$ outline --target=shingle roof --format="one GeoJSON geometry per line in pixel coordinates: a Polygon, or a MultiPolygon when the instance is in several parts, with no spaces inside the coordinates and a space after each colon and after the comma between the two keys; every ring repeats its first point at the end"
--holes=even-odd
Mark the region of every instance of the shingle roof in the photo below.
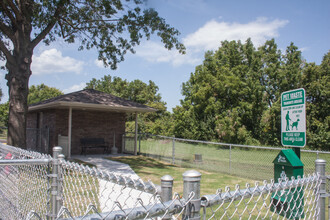
{"type": "Polygon", "coordinates": [[[63,95],[36,103],[29,106],[29,111],[37,110],[41,109],[58,108],[64,108],[66,107],[91,109],[100,110],[110,110],[126,112],[153,112],[157,110],[148,106],[131,101],[106,93],[102,92],[92,89],[86,89],[79,91],[63,95]]]}

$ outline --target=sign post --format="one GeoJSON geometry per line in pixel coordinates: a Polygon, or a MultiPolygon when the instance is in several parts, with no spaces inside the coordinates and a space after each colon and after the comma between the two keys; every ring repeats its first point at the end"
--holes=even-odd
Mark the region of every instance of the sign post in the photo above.
{"type": "Polygon", "coordinates": [[[284,92],[281,95],[281,141],[283,146],[289,146],[293,147],[298,157],[300,158],[300,149],[306,145],[306,110],[305,103],[306,105],[305,96],[305,90],[302,88],[298,89],[284,92]]]}
{"type": "MultiPolygon", "coordinates": [[[[293,151],[290,149],[281,151],[273,162],[274,164],[274,178],[275,182],[280,181],[286,181],[292,177],[298,178],[303,176],[303,164],[300,159],[300,149],[306,145],[306,120],[305,105],[306,101],[304,88],[288,91],[281,93],[281,141],[283,146],[293,147],[293,151]]],[[[304,218],[304,201],[298,204],[299,198],[303,198],[303,190],[298,188],[296,189],[289,189],[279,192],[281,193],[276,192],[272,194],[271,200],[272,204],[271,210],[281,215],[291,219],[304,218]]]]}

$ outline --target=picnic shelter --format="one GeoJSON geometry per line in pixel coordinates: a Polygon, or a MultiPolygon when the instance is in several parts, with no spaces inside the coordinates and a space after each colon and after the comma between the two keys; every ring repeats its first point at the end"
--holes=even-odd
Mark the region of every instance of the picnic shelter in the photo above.
{"type": "Polygon", "coordinates": [[[127,115],[131,114],[135,114],[135,127],[134,150],[135,155],[137,151],[137,132],[138,128],[137,119],[139,113],[155,112],[156,109],[106,93],[91,89],[83,90],[63,95],[30,105],[28,109],[27,120],[27,134],[29,129],[41,131],[43,129],[48,130],[47,138],[44,138],[41,132],[36,132],[31,135],[27,135],[27,145],[28,149],[32,149],[36,146],[28,146],[38,144],[38,142],[46,141],[49,146],[45,153],[51,153],[51,149],[55,146],[61,146],[66,157],[70,158],[71,155],[83,153],[84,149],[83,145],[86,140],[90,142],[96,142],[97,145],[100,140],[104,140],[102,144],[105,148],[101,149],[91,147],[86,153],[90,154],[100,153],[104,153],[105,149],[109,154],[111,149],[115,145],[119,154],[123,151],[123,143],[122,139],[125,132],[125,123],[127,115]],[[30,140],[38,140],[36,141],[28,141],[30,140]]]}

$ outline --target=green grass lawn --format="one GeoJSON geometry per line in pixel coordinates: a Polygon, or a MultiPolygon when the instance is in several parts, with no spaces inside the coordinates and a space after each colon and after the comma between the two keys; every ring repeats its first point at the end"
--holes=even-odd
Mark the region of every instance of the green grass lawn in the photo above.
{"type": "MultiPolygon", "coordinates": [[[[274,169],[273,161],[279,152],[279,150],[268,150],[248,148],[232,147],[230,151],[228,146],[224,146],[209,144],[196,144],[179,141],[175,141],[175,164],[184,167],[198,168],[214,172],[223,173],[248,178],[254,180],[268,180],[274,177],[273,169],[274,169]],[[204,162],[199,164],[194,163],[194,154],[201,154],[204,162]]],[[[173,144],[172,140],[146,139],[141,141],[140,148],[140,152],[144,155],[156,158],[168,162],[172,162],[172,152],[173,144]]],[[[317,153],[301,152],[301,159],[304,165],[304,173],[309,174],[313,173],[315,169],[315,161],[317,158],[317,153]]],[[[320,154],[319,157],[328,161],[330,161],[330,154],[320,154]]],[[[326,170],[327,174],[330,174],[330,165],[328,162],[326,170]]]]}
{"type": "MultiPolygon", "coordinates": [[[[125,156],[123,157],[112,157],[108,159],[128,164],[136,173],[139,176],[145,181],[151,180],[154,183],[160,185],[160,180],[162,176],[167,175],[171,175],[174,179],[174,188],[173,192],[178,192],[181,196],[183,192],[183,185],[182,174],[186,171],[192,168],[185,168],[175,165],[174,165],[148,157],[142,156],[125,156]]],[[[218,189],[223,189],[227,186],[234,186],[238,184],[244,187],[246,183],[254,184],[255,181],[248,179],[232,176],[225,174],[221,174],[214,172],[205,171],[200,169],[194,169],[202,174],[201,185],[201,195],[211,194],[215,194],[218,189]]]]}

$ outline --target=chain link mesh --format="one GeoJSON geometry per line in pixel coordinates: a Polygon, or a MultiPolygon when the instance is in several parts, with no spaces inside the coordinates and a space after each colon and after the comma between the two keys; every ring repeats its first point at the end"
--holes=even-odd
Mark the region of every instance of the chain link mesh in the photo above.
{"type": "MultiPolygon", "coordinates": [[[[145,182],[141,180],[115,174],[61,159],[58,177],[59,189],[58,198],[61,198],[60,208],[55,219],[170,219],[186,218],[186,215],[196,202],[193,191],[186,199],[175,193],[171,201],[163,202],[156,186],[151,182],[145,182]]],[[[277,183],[273,181],[261,184],[257,183],[251,187],[248,183],[244,189],[238,185],[232,190],[227,186],[224,191],[218,190],[215,194],[202,196],[200,204],[202,208],[200,214],[203,219],[317,219],[320,211],[318,204],[320,196],[320,184],[323,179],[316,175],[310,175],[302,178],[288,180],[287,178],[279,179],[277,183]]],[[[51,207],[50,176],[51,164],[41,165],[26,165],[0,166],[0,219],[46,219],[51,207]]],[[[0,159],[53,159],[48,155],[32,152],[0,144],[0,159]]]]}
{"type": "Polygon", "coordinates": [[[124,134],[122,138],[123,142],[122,147],[123,145],[123,153],[127,153],[134,154],[134,148],[135,140],[135,136],[133,134],[127,133],[128,134],[124,134]]]}
{"type": "Polygon", "coordinates": [[[0,143],[0,159],[5,159],[5,158],[9,153],[12,155],[10,159],[52,159],[51,155],[37,152],[33,151],[26,150],[3,144],[0,143]]]}
{"type": "Polygon", "coordinates": [[[129,177],[120,176],[113,173],[100,170],[94,167],[93,168],[68,161],[62,161],[63,199],[64,203],[63,204],[70,212],[72,216],[81,216],[86,214],[86,210],[91,209],[87,212],[96,212],[100,213],[105,212],[114,211],[122,209],[128,209],[136,207],[139,202],[142,202],[142,204],[147,205],[154,202],[157,191],[156,187],[151,183],[145,183],[140,179],[133,179],[129,177]],[[92,209],[89,204],[94,204],[92,209]]]}
{"type": "MultiPolygon", "coordinates": [[[[141,134],[139,145],[140,147],[140,154],[155,158],[184,167],[197,168],[221,173],[225,173],[254,180],[261,180],[274,178],[273,173],[274,166],[272,162],[283,148],[265,147],[242,145],[238,145],[222,143],[199,141],[190,140],[146,134],[141,134]]],[[[301,159],[304,165],[304,169],[305,173],[313,173],[316,159],[321,158],[330,161],[330,152],[314,151],[301,149],[301,159]]],[[[326,174],[330,175],[330,163],[328,163],[326,167],[326,174]]]]}
{"type": "Polygon", "coordinates": [[[203,215],[208,219],[316,219],[319,213],[319,209],[317,205],[319,198],[319,187],[321,183],[321,178],[317,175],[310,175],[304,178],[293,179],[290,181],[286,178],[276,183],[272,181],[268,184],[265,180],[262,186],[257,181],[254,187],[250,187],[249,183],[244,190],[238,184],[233,192],[228,186],[223,193],[220,189],[215,195],[209,195],[202,197],[203,211],[203,215]]]}
{"type": "MultiPolygon", "coordinates": [[[[238,184],[233,191],[227,186],[225,191],[219,190],[215,194],[202,196],[201,203],[202,208],[200,214],[202,219],[317,219],[320,211],[317,205],[320,197],[319,187],[322,179],[317,175],[309,175],[304,178],[292,179],[284,179],[277,183],[272,181],[268,184],[265,180],[262,185],[257,182],[252,188],[248,183],[243,190],[238,184]]],[[[177,194],[173,196],[173,199],[167,202],[162,202],[161,198],[157,195],[154,201],[146,205],[139,198],[132,208],[125,209],[121,207],[120,203],[116,203],[118,209],[114,209],[107,212],[99,212],[95,206],[89,206],[85,215],[77,218],[75,218],[71,215],[68,215],[68,219],[137,219],[177,219],[186,218],[185,213],[191,206],[192,199],[194,196],[192,192],[187,199],[183,199],[177,194]],[[88,211],[93,211],[93,214],[87,214],[88,211]]],[[[61,207],[60,215],[67,214],[72,214],[69,209],[61,207]]]]}
{"type": "MultiPolygon", "coordinates": [[[[12,165],[0,166],[0,199],[1,203],[0,208],[0,219],[24,219],[32,209],[40,215],[44,217],[46,216],[49,204],[49,192],[50,186],[48,180],[48,171],[49,167],[46,163],[45,165],[12,165]]],[[[0,156],[1,160],[6,159],[49,159],[49,156],[34,152],[31,152],[5,145],[1,145],[0,152],[0,156]]]]}

